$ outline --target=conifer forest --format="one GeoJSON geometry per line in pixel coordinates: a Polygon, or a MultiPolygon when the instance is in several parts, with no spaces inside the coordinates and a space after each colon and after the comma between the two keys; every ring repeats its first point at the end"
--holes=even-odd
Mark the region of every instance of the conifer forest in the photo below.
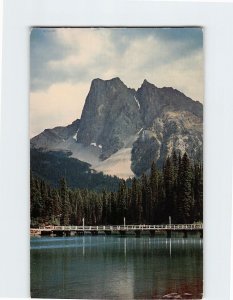
{"type": "Polygon", "coordinates": [[[203,218],[203,167],[202,162],[195,162],[189,159],[186,153],[182,156],[174,152],[165,161],[162,168],[159,170],[153,162],[151,166],[151,170],[149,174],[144,174],[139,178],[133,178],[126,181],[121,179],[117,191],[108,187],[100,191],[88,189],[77,189],[71,188],[67,185],[66,178],[61,178],[58,187],[53,186],[31,173],[31,227],[50,225],[82,225],[82,220],[84,217],[86,225],[122,225],[124,217],[127,224],[167,224],[170,216],[173,224],[190,224],[196,222],[202,222],[203,218]]]}

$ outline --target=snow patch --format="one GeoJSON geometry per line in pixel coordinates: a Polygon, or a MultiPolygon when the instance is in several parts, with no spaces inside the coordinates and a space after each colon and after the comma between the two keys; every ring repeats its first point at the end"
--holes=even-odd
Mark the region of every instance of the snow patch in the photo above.
{"type": "Polygon", "coordinates": [[[137,102],[138,108],[139,110],[140,108],[140,104],[137,98],[136,97],[135,95],[134,97],[136,104],[137,102]]]}
{"type": "Polygon", "coordinates": [[[100,145],[102,144],[98,145],[99,148],[102,149],[102,145],[100,145]]]}
{"type": "Polygon", "coordinates": [[[142,132],[143,128],[141,128],[137,133],[138,135],[142,132]]]}
{"type": "Polygon", "coordinates": [[[71,157],[89,163],[94,172],[102,172],[105,174],[115,176],[126,179],[134,176],[134,174],[131,169],[131,158],[132,144],[137,138],[136,134],[131,137],[127,143],[127,147],[119,150],[104,161],[100,160],[99,155],[102,151],[101,150],[101,144],[98,144],[98,146],[94,147],[96,145],[89,146],[87,147],[80,143],[76,142],[72,136],[64,142],[62,142],[52,149],[61,150],[69,150],[72,152],[71,157]]]}
{"type": "Polygon", "coordinates": [[[77,135],[79,130],[79,128],[73,137],[73,139],[77,141],[77,135]]]}
{"type": "Polygon", "coordinates": [[[142,140],[144,141],[146,136],[145,133],[145,131],[143,131],[142,134],[142,140]]]}
{"type": "Polygon", "coordinates": [[[96,143],[93,142],[89,145],[96,147],[97,147],[96,143]]]}
{"type": "Polygon", "coordinates": [[[131,147],[129,148],[122,148],[112,155],[107,159],[96,164],[93,164],[92,167],[94,169],[98,172],[102,172],[105,174],[113,176],[115,175],[121,178],[126,179],[134,176],[134,174],[131,169],[131,153],[132,149],[131,147]]]}

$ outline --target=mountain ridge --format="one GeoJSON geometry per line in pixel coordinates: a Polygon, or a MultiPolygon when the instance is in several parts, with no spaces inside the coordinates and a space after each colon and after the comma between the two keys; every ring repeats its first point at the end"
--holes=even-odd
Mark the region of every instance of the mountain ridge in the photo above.
{"type": "Polygon", "coordinates": [[[124,174],[123,177],[139,176],[148,170],[152,161],[156,161],[158,165],[162,164],[165,158],[174,150],[181,153],[187,152],[191,159],[202,159],[202,145],[203,105],[199,102],[191,99],[181,92],[171,87],[159,88],[145,79],[137,90],[128,88],[118,76],[109,80],[103,80],[99,78],[93,79],[83,109],[81,117],[68,126],[46,129],[42,133],[31,139],[31,147],[36,149],[71,151],[73,157],[91,164],[92,168],[110,175],[124,174]],[[122,173],[125,164],[126,171],[122,173]]]}

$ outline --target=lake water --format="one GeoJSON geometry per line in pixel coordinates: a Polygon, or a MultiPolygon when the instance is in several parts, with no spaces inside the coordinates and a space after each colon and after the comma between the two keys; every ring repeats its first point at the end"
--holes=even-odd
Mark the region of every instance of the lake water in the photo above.
{"type": "Polygon", "coordinates": [[[74,237],[39,237],[31,238],[31,296],[39,298],[114,299],[143,299],[160,298],[167,294],[177,293],[186,299],[201,299],[203,274],[203,247],[202,240],[198,237],[181,238],[177,237],[173,238],[141,236],[140,238],[133,237],[107,236],[78,236],[74,237]]]}

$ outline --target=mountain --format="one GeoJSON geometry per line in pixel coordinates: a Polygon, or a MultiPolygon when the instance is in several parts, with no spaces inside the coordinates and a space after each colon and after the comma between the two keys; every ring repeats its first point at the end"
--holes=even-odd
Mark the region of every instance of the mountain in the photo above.
{"type": "Polygon", "coordinates": [[[42,133],[31,139],[31,148],[40,149],[44,151],[71,151],[71,157],[89,163],[93,169],[99,172],[124,178],[135,175],[140,176],[143,172],[147,172],[154,159],[160,167],[166,157],[172,153],[173,149],[182,154],[186,152],[193,159],[202,159],[203,121],[203,105],[197,101],[192,100],[179,91],[170,87],[159,88],[145,80],[138,90],[129,88],[117,77],[110,80],[93,79],[90,90],[87,96],[80,120],[78,119],[66,127],[56,127],[52,129],[46,129],[42,133]]]}

